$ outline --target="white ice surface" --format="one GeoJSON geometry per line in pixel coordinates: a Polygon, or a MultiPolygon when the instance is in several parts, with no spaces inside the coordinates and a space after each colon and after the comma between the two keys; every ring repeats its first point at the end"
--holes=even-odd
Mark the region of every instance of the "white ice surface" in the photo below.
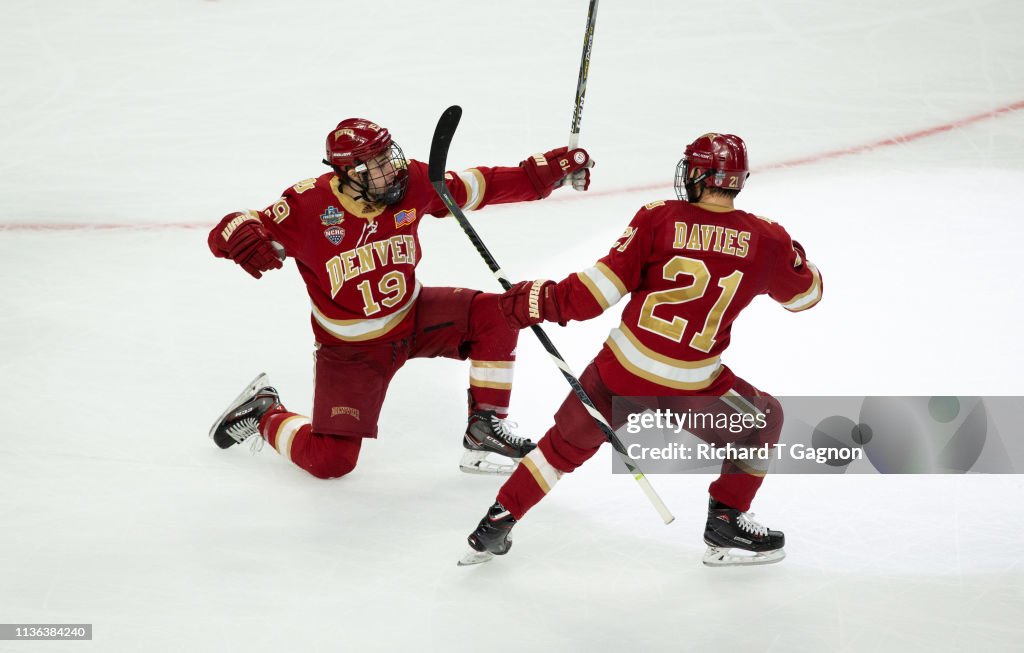
{"type": "MultiPolygon", "coordinates": [[[[0,13],[0,386],[0,623],[94,623],[92,643],[0,642],[0,651],[437,651],[524,650],[1017,651],[1022,647],[1024,484],[1019,476],[793,476],[768,478],[754,508],[760,519],[787,532],[787,561],[766,568],[709,570],[699,564],[707,476],[651,477],[677,521],[665,528],[630,478],[611,475],[608,450],[569,477],[517,527],[513,553],[480,568],[455,568],[466,536],[492,499],[501,481],[457,472],[467,369],[449,360],[413,361],[396,377],[384,407],[380,440],[367,444],[354,474],[328,483],[308,476],[267,449],[254,458],[242,447],[220,452],[205,437],[211,420],[254,374],[266,369],[291,410],[309,411],[312,387],[308,303],[292,265],[257,282],[205,250],[206,230],[229,210],[269,204],[287,184],[319,173],[323,135],[339,118],[361,114],[388,126],[410,156],[425,160],[436,116],[452,102],[466,109],[450,165],[509,164],[566,140],[587,2],[205,2],[51,1],[5,0],[0,13]]],[[[1024,101],[1024,5],[1010,1],[808,3],[743,0],[715,5],[606,0],[601,6],[581,141],[598,161],[590,197],[562,191],[544,203],[492,208],[471,217],[511,278],[560,277],[601,256],[640,205],[670,195],[672,171],[683,144],[705,130],[732,131],[746,137],[755,168],[954,123],[1024,101]]],[[[779,220],[804,244],[825,275],[825,299],[814,311],[792,316],[766,300],[756,302],[735,327],[727,362],[743,376],[773,394],[1024,395],[1019,272],[1023,236],[1024,114],[1008,112],[889,148],[753,175],[739,205],[779,220]]],[[[497,285],[453,221],[423,224],[423,282],[494,289],[497,285]]],[[[523,333],[513,411],[525,434],[541,436],[567,389],[538,345],[523,333]]],[[[548,331],[578,372],[593,355],[618,314],[615,309],[594,322],[548,331]]]]}

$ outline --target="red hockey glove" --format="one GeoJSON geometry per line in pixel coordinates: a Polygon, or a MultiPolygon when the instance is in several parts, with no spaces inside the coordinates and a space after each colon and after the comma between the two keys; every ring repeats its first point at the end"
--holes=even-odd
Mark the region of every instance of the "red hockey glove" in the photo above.
{"type": "Polygon", "coordinates": [[[515,329],[522,329],[546,321],[557,322],[563,326],[567,322],[562,316],[558,303],[553,292],[554,282],[545,280],[519,282],[513,286],[500,297],[500,303],[501,309],[509,326],[515,329]]]}
{"type": "Polygon", "coordinates": [[[590,169],[595,164],[584,149],[578,148],[570,151],[565,147],[560,147],[542,154],[535,154],[520,163],[540,200],[548,197],[555,188],[563,185],[567,178],[571,181],[573,188],[580,191],[586,190],[589,186],[590,178],[590,169]]]}
{"type": "Polygon", "coordinates": [[[238,264],[249,274],[258,279],[262,277],[262,272],[282,267],[281,259],[266,229],[254,213],[243,213],[226,216],[211,232],[208,239],[209,247],[215,256],[231,259],[238,264]]]}

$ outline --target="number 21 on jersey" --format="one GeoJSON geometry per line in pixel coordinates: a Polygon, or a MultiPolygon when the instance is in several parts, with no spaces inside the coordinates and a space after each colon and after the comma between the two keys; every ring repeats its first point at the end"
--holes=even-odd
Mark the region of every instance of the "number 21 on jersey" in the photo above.
{"type": "MultiPolygon", "coordinates": [[[[688,275],[694,280],[688,285],[650,293],[643,303],[638,324],[641,328],[676,342],[681,342],[688,324],[687,319],[676,316],[669,321],[654,314],[658,306],[682,304],[700,299],[707,293],[711,280],[711,274],[704,262],[694,258],[675,256],[663,266],[663,279],[674,282],[680,275],[688,275]]],[[[737,270],[718,280],[717,285],[721,293],[708,313],[702,329],[691,338],[688,346],[705,353],[710,352],[714,345],[722,317],[735,296],[744,273],[737,270]]]]}

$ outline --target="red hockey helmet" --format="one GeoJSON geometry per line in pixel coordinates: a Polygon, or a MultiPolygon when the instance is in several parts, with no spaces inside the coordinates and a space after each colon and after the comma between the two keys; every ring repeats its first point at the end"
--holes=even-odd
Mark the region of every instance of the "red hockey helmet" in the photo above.
{"type": "Polygon", "coordinates": [[[693,202],[698,201],[700,194],[696,184],[703,182],[705,186],[738,191],[743,188],[749,175],[749,167],[745,142],[740,137],[730,134],[706,133],[686,146],[683,158],[678,162],[675,178],[675,186],[678,197],[693,202]]]}
{"type": "Polygon", "coordinates": [[[388,130],[364,119],[356,118],[342,120],[328,135],[326,141],[326,163],[332,167],[343,168],[360,164],[386,152],[392,144],[392,139],[388,130]]]}
{"type": "Polygon", "coordinates": [[[372,202],[382,202],[389,205],[399,202],[404,196],[408,181],[408,162],[398,144],[393,141],[387,129],[365,119],[350,118],[340,122],[327,136],[325,164],[332,167],[343,181],[354,186],[361,196],[372,202]],[[356,181],[345,171],[353,167],[361,180],[356,181]]]}

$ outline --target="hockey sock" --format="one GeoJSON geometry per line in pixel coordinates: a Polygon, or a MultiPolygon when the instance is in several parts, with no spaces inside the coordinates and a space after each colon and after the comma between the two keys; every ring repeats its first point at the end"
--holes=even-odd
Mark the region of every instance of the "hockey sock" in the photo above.
{"type": "Polygon", "coordinates": [[[499,491],[497,501],[508,509],[514,518],[520,519],[552,489],[563,473],[551,465],[540,446],[525,456],[508,480],[499,491]]]}
{"type": "Polygon", "coordinates": [[[486,361],[471,359],[470,383],[471,410],[493,410],[501,420],[508,417],[514,367],[514,361],[486,361]]]}
{"type": "Polygon", "coordinates": [[[264,439],[283,456],[291,460],[291,450],[295,440],[300,434],[307,436],[310,430],[310,420],[306,417],[293,413],[282,408],[277,411],[270,411],[261,419],[259,430],[264,439]]]}
{"type": "MultiPolygon", "coordinates": [[[[752,501],[765,477],[752,474],[744,473],[737,468],[723,469],[722,475],[712,483],[709,489],[709,494],[714,497],[723,497],[726,501],[720,503],[726,507],[739,510],[744,513],[749,510],[752,501]]],[[[732,464],[727,460],[724,467],[728,468],[732,464]]]]}
{"type": "Polygon", "coordinates": [[[492,410],[502,419],[508,416],[513,377],[515,353],[519,332],[509,327],[500,309],[498,294],[480,293],[472,300],[470,314],[470,342],[469,357],[471,361],[470,380],[470,392],[473,409],[492,410]]]}
{"type": "Polygon", "coordinates": [[[337,478],[350,472],[355,468],[363,438],[359,437],[333,436],[313,433],[308,417],[282,410],[265,415],[260,424],[260,433],[280,454],[317,478],[337,478]]]}

